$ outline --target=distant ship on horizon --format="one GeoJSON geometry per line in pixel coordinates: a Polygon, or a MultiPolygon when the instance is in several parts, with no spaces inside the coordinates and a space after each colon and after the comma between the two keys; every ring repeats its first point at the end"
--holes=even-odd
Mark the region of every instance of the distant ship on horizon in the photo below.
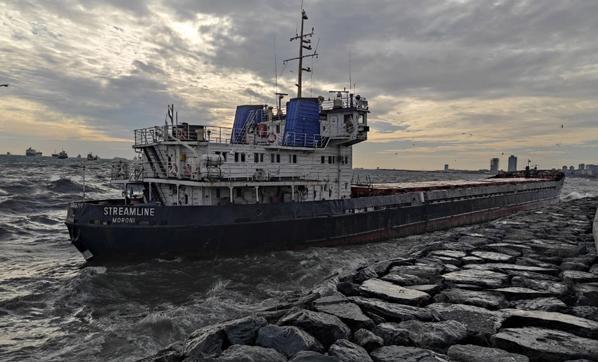
{"type": "Polygon", "coordinates": [[[37,156],[42,156],[42,152],[40,152],[36,150],[31,147],[30,147],[26,149],[26,156],[32,157],[37,156]]]}
{"type": "Polygon", "coordinates": [[[54,153],[53,152],[52,157],[60,159],[66,159],[68,158],[68,154],[63,150],[62,151],[58,153],[54,153]]]}
{"type": "Polygon", "coordinates": [[[87,154],[87,160],[90,161],[94,161],[99,159],[99,158],[96,154],[94,157],[93,152],[92,154],[91,152],[87,154]]]}

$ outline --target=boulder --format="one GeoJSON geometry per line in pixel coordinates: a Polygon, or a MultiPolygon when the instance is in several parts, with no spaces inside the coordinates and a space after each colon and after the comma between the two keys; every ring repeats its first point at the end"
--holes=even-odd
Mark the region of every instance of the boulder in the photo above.
{"type": "Polygon", "coordinates": [[[378,276],[377,272],[371,267],[367,266],[357,270],[353,276],[353,282],[359,284],[363,282],[368,279],[377,278],[378,276]]]}
{"type": "Polygon", "coordinates": [[[254,344],[257,333],[259,329],[267,324],[266,318],[260,317],[249,316],[247,317],[223,323],[224,331],[230,344],[254,344]]]}
{"type": "Polygon", "coordinates": [[[507,304],[505,297],[499,293],[488,291],[480,291],[454,288],[452,289],[447,289],[438,294],[434,298],[434,302],[445,302],[459,304],[468,304],[491,309],[496,309],[505,307],[507,304]]]}
{"type": "Polygon", "coordinates": [[[481,263],[485,262],[485,260],[481,258],[474,256],[468,255],[470,256],[466,256],[461,259],[463,263],[470,264],[477,263],[481,263]]]}
{"type": "Polygon", "coordinates": [[[189,336],[185,344],[183,352],[184,357],[192,359],[199,359],[218,356],[221,352],[227,338],[222,325],[213,325],[202,328],[195,331],[189,336]]]}
{"type": "Polygon", "coordinates": [[[467,264],[462,267],[466,269],[489,270],[502,271],[507,272],[511,270],[544,273],[553,275],[557,275],[559,272],[559,268],[547,268],[535,266],[514,264],[504,263],[487,263],[483,264],[467,264]]]}
{"type": "Polygon", "coordinates": [[[332,303],[315,303],[314,307],[317,311],[327,313],[335,316],[339,318],[352,329],[357,329],[362,328],[369,329],[373,329],[375,325],[371,319],[363,313],[359,306],[346,300],[348,302],[332,303]]]}
{"type": "Polygon", "coordinates": [[[390,273],[380,278],[381,279],[398,285],[405,286],[409,286],[429,283],[433,282],[436,278],[432,279],[426,278],[420,276],[409,274],[404,274],[390,273]]]}
{"type": "Polygon", "coordinates": [[[340,362],[338,358],[312,351],[301,351],[296,354],[293,358],[288,361],[290,362],[340,362]]]}
{"type": "Polygon", "coordinates": [[[404,258],[400,257],[376,262],[370,266],[376,271],[377,275],[382,275],[387,274],[390,269],[395,266],[406,265],[413,264],[414,260],[413,258],[404,258]]]}
{"type": "Polygon", "coordinates": [[[500,311],[506,316],[502,326],[506,328],[513,327],[530,326],[562,330],[571,333],[584,337],[593,338],[598,338],[598,322],[591,320],[557,312],[551,312],[513,309],[504,309],[500,311]]]}
{"type": "Polygon", "coordinates": [[[430,256],[439,257],[447,257],[451,258],[456,259],[462,258],[466,256],[466,253],[462,251],[456,250],[435,250],[429,253],[430,256]]]}
{"type": "Polygon", "coordinates": [[[390,269],[389,273],[397,274],[401,275],[406,274],[415,275],[427,279],[433,279],[438,277],[444,270],[444,266],[436,262],[423,263],[420,261],[414,265],[396,266],[390,269]]]}
{"type": "Polygon", "coordinates": [[[597,306],[598,304],[598,283],[592,283],[590,284],[576,284],[573,288],[574,292],[576,296],[576,304],[580,305],[584,305],[597,306]]]}
{"type": "Polygon", "coordinates": [[[598,360],[598,340],[580,337],[570,333],[556,330],[531,327],[524,328],[507,328],[491,337],[491,341],[494,346],[500,348],[517,353],[523,354],[535,361],[558,361],[578,359],[583,359],[598,360]]]}
{"type": "Polygon", "coordinates": [[[449,360],[446,356],[427,349],[420,348],[392,345],[390,346],[385,346],[377,349],[371,352],[372,359],[376,362],[394,362],[398,361],[405,362],[446,362],[449,360]]]}
{"type": "Polygon", "coordinates": [[[508,281],[508,276],[504,274],[488,270],[477,270],[469,269],[465,270],[455,271],[442,275],[443,279],[448,282],[462,284],[472,284],[492,288],[497,288],[502,286],[508,281]]]}
{"type": "Polygon", "coordinates": [[[330,346],[334,342],[339,339],[345,339],[349,338],[351,331],[348,326],[341,321],[338,317],[330,314],[317,312],[309,310],[300,310],[285,316],[279,320],[278,325],[290,325],[298,327],[305,331],[314,337],[326,347],[330,346]]]}
{"type": "Polygon", "coordinates": [[[360,295],[359,285],[358,285],[354,283],[345,281],[340,281],[342,282],[337,283],[337,290],[341,293],[347,296],[351,296],[360,295]]]}
{"type": "Polygon", "coordinates": [[[492,243],[481,247],[483,249],[490,250],[501,253],[516,257],[520,256],[522,253],[521,248],[516,245],[508,243],[500,242],[496,243],[492,243]]]}
{"type": "Polygon", "coordinates": [[[288,357],[293,357],[298,351],[310,350],[318,352],[322,352],[324,347],[312,336],[299,328],[292,326],[278,326],[269,324],[259,329],[256,344],[263,347],[269,348],[273,348],[288,357]]]}
{"type": "Polygon", "coordinates": [[[542,297],[544,298],[525,299],[514,301],[510,304],[514,308],[528,310],[535,310],[555,312],[564,310],[568,307],[564,302],[557,298],[553,297],[542,297]]]}
{"type": "Polygon", "coordinates": [[[354,341],[359,345],[369,351],[383,346],[384,342],[383,338],[382,338],[370,331],[365,329],[358,329],[354,334],[354,341]]]}
{"type": "Polygon", "coordinates": [[[398,323],[394,323],[379,323],[374,330],[375,334],[383,339],[385,345],[392,345],[396,344],[398,345],[411,344],[411,341],[409,337],[409,331],[401,327],[399,327],[398,323]]]}
{"type": "Polygon", "coordinates": [[[528,288],[522,287],[506,287],[504,288],[500,288],[492,289],[496,292],[499,292],[506,296],[506,298],[510,300],[527,299],[552,296],[553,294],[547,291],[540,291],[528,288]]]}
{"type": "Polygon", "coordinates": [[[507,263],[512,261],[516,258],[515,257],[511,255],[503,253],[491,251],[474,251],[470,254],[472,255],[485,260],[493,262],[507,262],[507,263]]]}
{"type": "Polygon", "coordinates": [[[538,280],[542,280],[559,281],[561,280],[558,276],[547,274],[532,272],[528,271],[516,270],[508,269],[510,270],[505,270],[504,272],[512,276],[519,276],[525,278],[533,279],[538,280]]]}
{"type": "Polygon", "coordinates": [[[393,321],[402,321],[414,319],[427,320],[432,320],[432,314],[427,309],[414,306],[391,303],[374,298],[356,297],[351,297],[351,300],[360,306],[364,310],[372,312],[382,317],[386,320],[393,321]]]}
{"type": "Polygon", "coordinates": [[[458,304],[435,303],[427,306],[440,320],[455,320],[464,324],[469,332],[473,336],[480,339],[485,339],[490,335],[495,334],[501,326],[504,317],[502,313],[475,306],[458,304]]]}
{"type": "Polygon", "coordinates": [[[266,348],[258,346],[240,345],[235,344],[227,349],[218,357],[217,361],[233,361],[237,362],[241,361],[246,362],[286,362],[287,360],[285,356],[271,348],[266,348]]]}
{"type": "Polygon", "coordinates": [[[372,360],[364,348],[356,344],[344,339],[342,339],[337,341],[329,347],[328,353],[330,356],[335,357],[344,362],[372,362],[372,360]]]}
{"type": "Polygon", "coordinates": [[[385,300],[390,301],[414,305],[422,304],[430,298],[429,294],[415,290],[402,287],[387,281],[376,279],[368,279],[361,285],[360,290],[364,293],[371,296],[378,297],[385,300]]]}
{"type": "Polygon", "coordinates": [[[594,321],[598,321],[598,307],[596,306],[575,306],[570,308],[568,312],[574,315],[582,318],[589,319],[594,321]]]}
{"type": "Polygon", "coordinates": [[[447,354],[451,361],[458,362],[528,362],[529,358],[523,355],[508,352],[502,349],[485,347],[469,344],[471,345],[454,345],[449,348],[447,354]]]}
{"type": "Polygon", "coordinates": [[[565,284],[553,281],[543,280],[538,280],[524,277],[520,276],[514,276],[511,280],[511,286],[524,287],[540,291],[544,291],[555,295],[560,296],[567,294],[569,291],[569,287],[565,284]]]}
{"type": "Polygon", "coordinates": [[[418,347],[445,351],[451,345],[460,342],[468,336],[467,327],[462,323],[453,320],[449,320],[438,322],[423,322],[415,320],[409,320],[398,324],[398,328],[407,329],[409,338],[414,345],[418,347]]]}
{"type": "Polygon", "coordinates": [[[564,270],[561,275],[565,282],[574,283],[579,283],[598,282],[598,275],[593,273],[573,270],[564,270]]]}
{"type": "Polygon", "coordinates": [[[580,254],[584,251],[584,247],[578,245],[556,242],[545,240],[533,239],[529,244],[531,248],[535,251],[540,254],[560,257],[562,258],[573,257],[580,254]]]}
{"type": "Polygon", "coordinates": [[[443,288],[443,285],[438,283],[434,283],[436,284],[424,284],[407,286],[407,288],[412,289],[418,290],[429,294],[433,294],[437,292],[443,288]]]}

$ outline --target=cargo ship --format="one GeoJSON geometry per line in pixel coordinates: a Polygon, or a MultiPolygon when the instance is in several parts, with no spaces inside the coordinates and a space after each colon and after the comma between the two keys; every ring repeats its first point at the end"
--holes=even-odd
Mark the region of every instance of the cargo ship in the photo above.
{"type": "Polygon", "coordinates": [[[40,152],[36,150],[31,147],[29,147],[28,149],[27,147],[25,154],[26,156],[31,157],[42,156],[42,152],[40,152]]]}
{"type": "Polygon", "coordinates": [[[118,199],[86,200],[69,204],[66,223],[71,241],[87,260],[99,262],[140,258],[185,256],[212,257],[266,251],[370,242],[487,221],[522,210],[557,202],[564,179],[562,172],[532,170],[504,173],[484,180],[377,184],[354,184],[352,167],[353,145],[367,140],[369,105],[366,98],[346,90],[330,92],[329,97],[302,97],[302,73],[311,70],[303,67],[303,58],[317,56],[317,49],[311,52],[312,31],[306,34],[303,29],[307,15],[302,11],[301,32],[291,39],[299,41],[299,56],[287,61],[298,60],[297,96],[283,103],[285,94],[277,93],[277,105],[250,104],[237,106],[232,128],[179,122],[173,105],[169,104],[165,124],[135,130],[133,148],[139,154],[135,162],[119,161],[111,166],[112,182],[123,187],[123,197],[118,199]]]}

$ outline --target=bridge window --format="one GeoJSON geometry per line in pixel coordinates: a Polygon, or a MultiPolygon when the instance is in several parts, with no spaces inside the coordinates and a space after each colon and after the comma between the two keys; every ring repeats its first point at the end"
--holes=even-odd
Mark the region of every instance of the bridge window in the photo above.
{"type": "Polygon", "coordinates": [[[239,162],[239,153],[237,152],[235,152],[234,157],[235,162],[239,162]]]}
{"type": "Polygon", "coordinates": [[[260,153],[260,162],[264,162],[264,153],[260,153]]]}
{"type": "Polygon", "coordinates": [[[295,155],[292,155],[292,163],[297,163],[297,155],[293,154],[295,155]]]}
{"type": "Polygon", "coordinates": [[[259,155],[258,153],[254,153],[254,162],[257,163],[259,162],[259,155]]]}
{"type": "Polygon", "coordinates": [[[275,161],[275,154],[273,153],[269,154],[271,155],[271,163],[274,163],[275,161]]]}
{"type": "Polygon", "coordinates": [[[276,154],[276,162],[279,163],[280,163],[280,154],[276,154]]]}
{"type": "Polygon", "coordinates": [[[325,162],[325,156],[321,156],[321,163],[324,164],[325,162]]]}
{"type": "Polygon", "coordinates": [[[246,160],[245,153],[241,153],[241,162],[245,162],[246,160]]]}

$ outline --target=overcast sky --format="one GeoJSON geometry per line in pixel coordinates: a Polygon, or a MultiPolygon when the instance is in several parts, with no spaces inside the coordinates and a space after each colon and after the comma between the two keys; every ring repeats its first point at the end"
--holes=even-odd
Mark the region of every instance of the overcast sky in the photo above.
{"type": "MultiPolygon", "coordinates": [[[[446,162],[453,168],[473,169],[488,168],[490,157],[501,157],[501,168],[510,154],[519,156],[521,166],[527,158],[547,169],[581,162],[598,164],[598,0],[475,1],[457,0],[324,1],[304,0],[309,29],[314,25],[320,58],[307,64],[315,71],[305,76],[304,95],[327,95],[328,90],[349,87],[349,68],[358,93],[370,99],[370,140],[355,147],[354,166],[414,169],[440,169],[446,162]]],[[[236,104],[273,103],[276,58],[279,90],[295,94],[296,65],[282,66],[282,58],[296,56],[297,48],[287,40],[296,33],[301,1],[220,0],[110,1],[16,1],[0,2],[0,83],[10,83],[9,88],[0,88],[0,152],[22,153],[29,144],[47,154],[64,147],[72,156],[91,151],[105,157],[133,155],[130,141],[133,129],[163,123],[166,105],[174,102],[182,120],[230,126],[236,104]]]]}

